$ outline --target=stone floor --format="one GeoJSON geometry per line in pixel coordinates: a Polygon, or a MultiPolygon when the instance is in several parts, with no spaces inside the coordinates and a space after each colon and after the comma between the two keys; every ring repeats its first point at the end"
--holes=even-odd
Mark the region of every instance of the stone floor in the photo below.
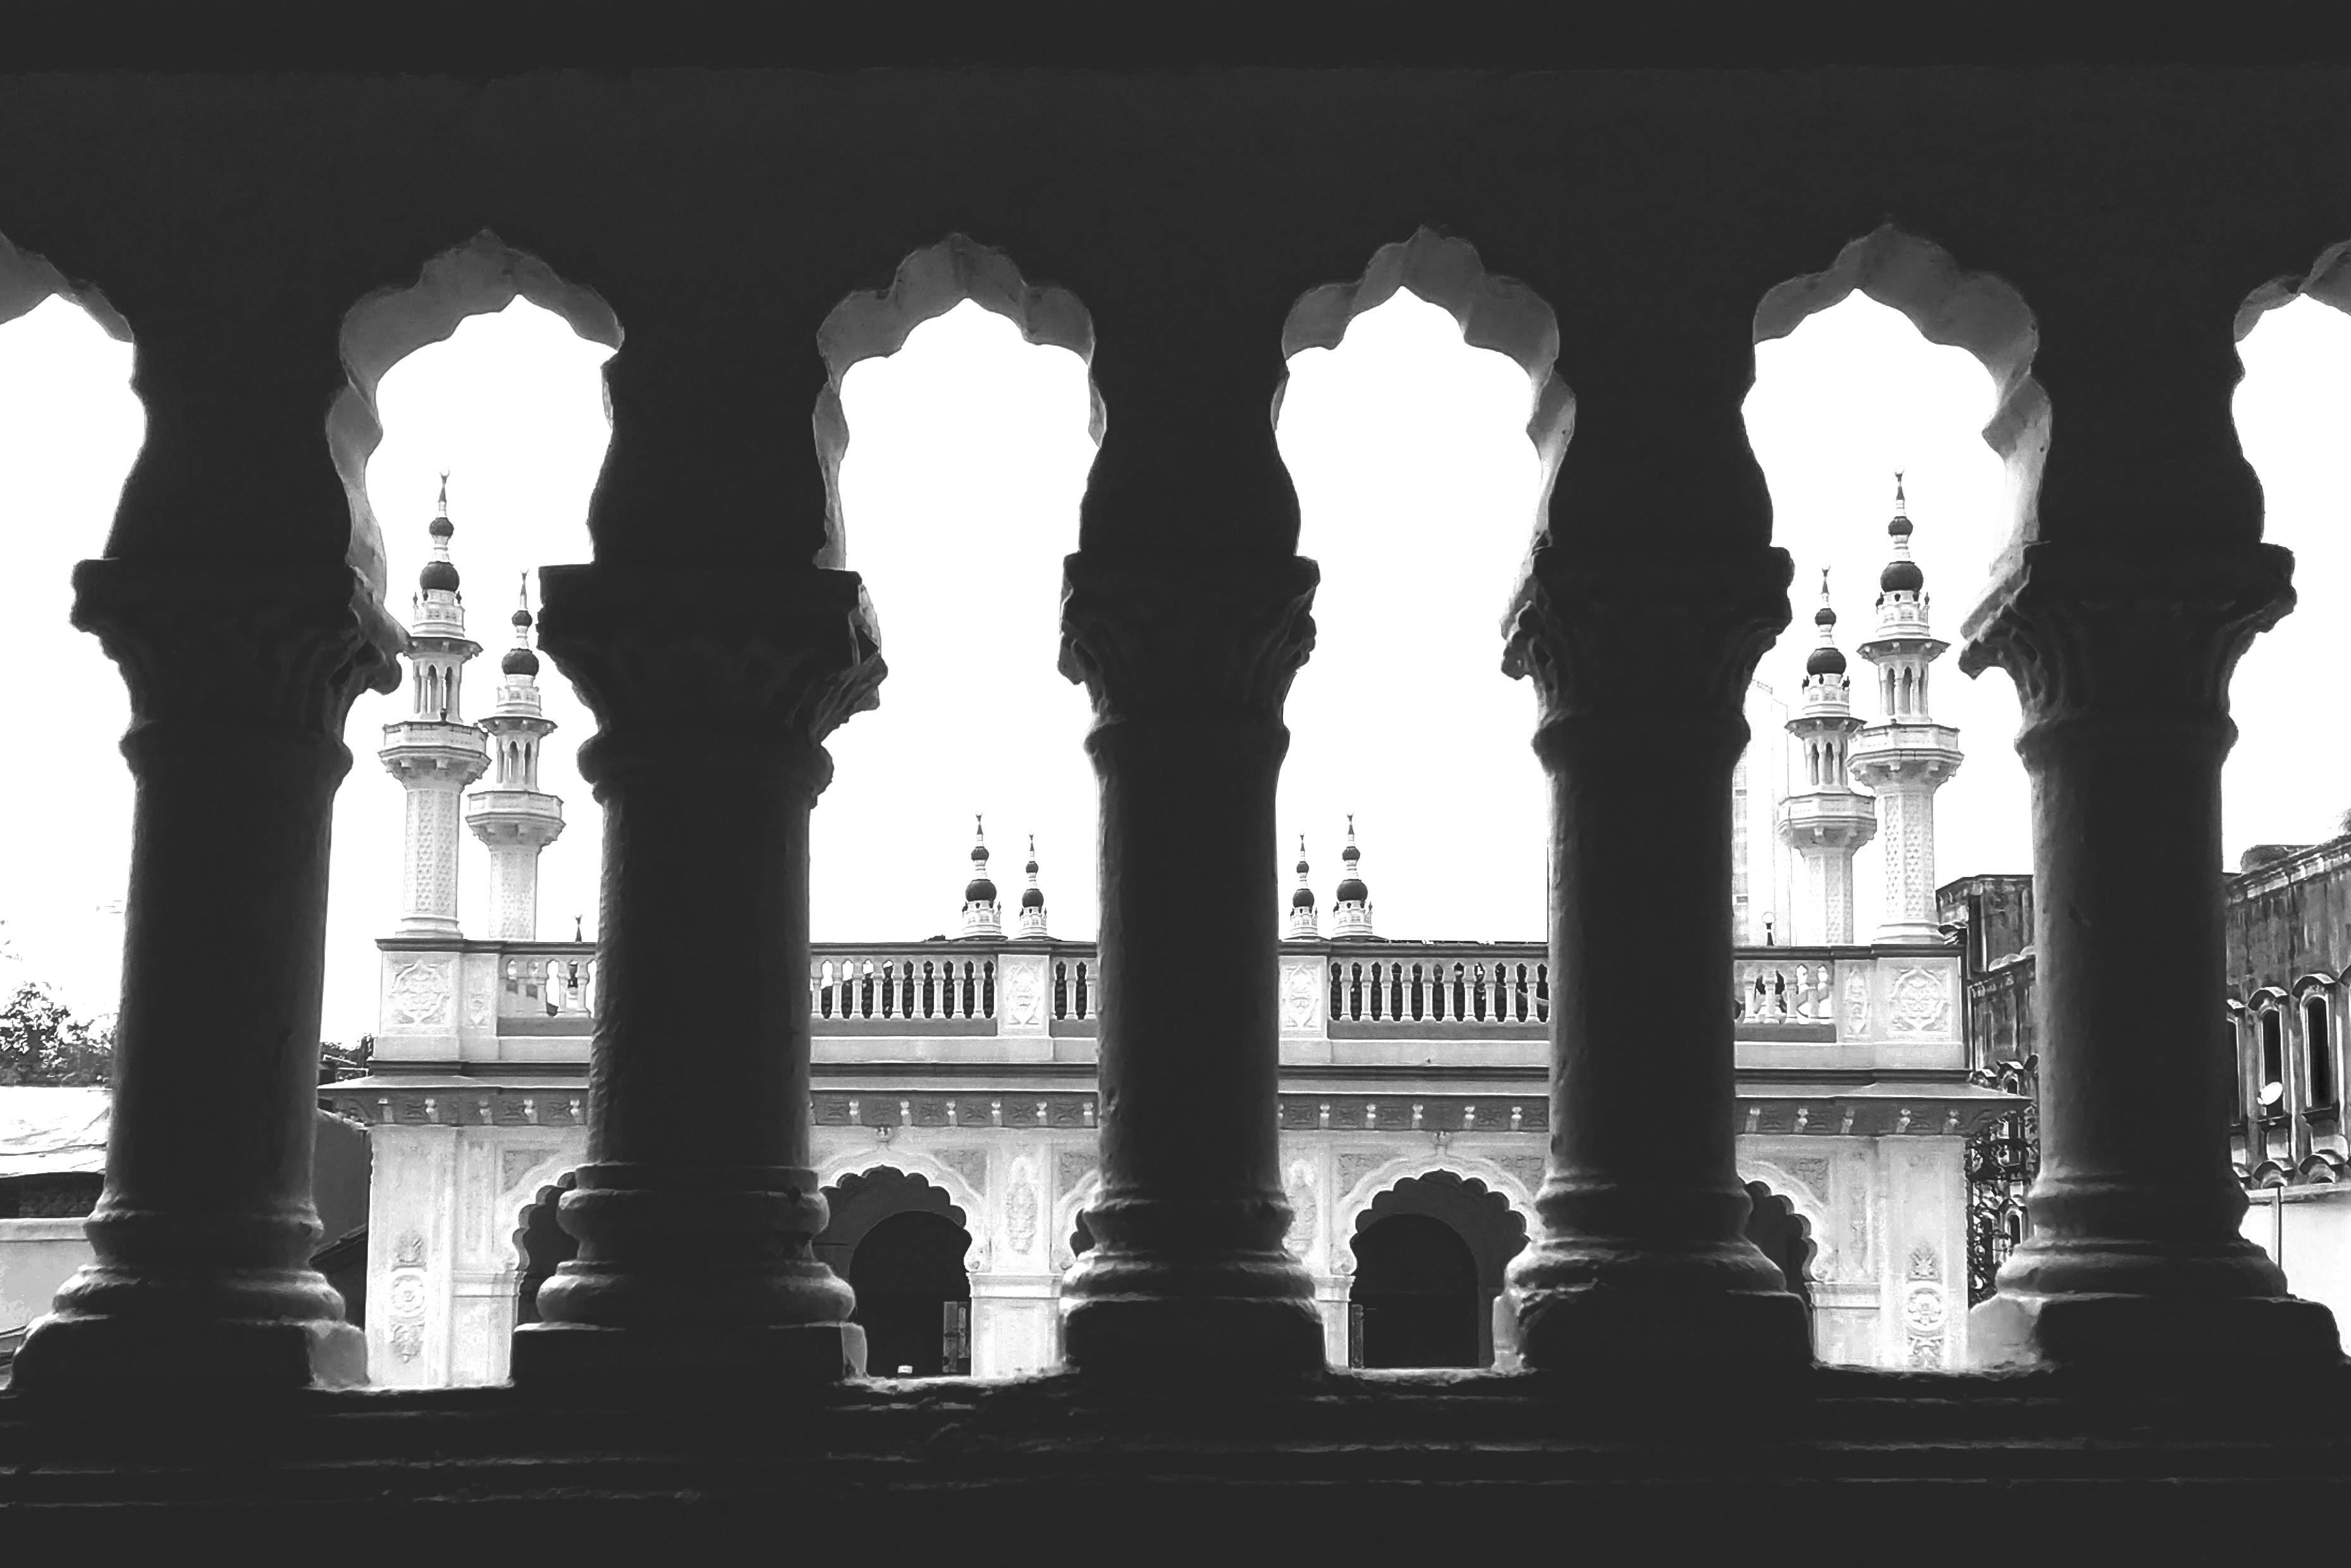
{"type": "Polygon", "coordinates": [[[2351,1367],[2285,1383],[2252,1377],[2199,1393],[2146,1383],[2095,1390],[2051,1376],[1947,1377],[1820,1369],[1793,1387],[1569,1386],[1493,1374],[1340,1374],[1285,1391],[1112,1390],[1063,1375],[1013,1382],[873,1382],[791,1401],[682,1400],[656,1409],[528,1402],[510,1389],[303,1395],[275,1409],[36,1411],[0,1393],[0,1547],[68,1550],[114,1562],[148,1549],[185,1555],[305,1541],[343,1561],[412,1563],[450,1550],[563,1551],[571,1561],[758,1561],[817,1549],[929,1562],[1084,1551],[1149,1561],[1398,1560],[1539,1549],[1547,1556],[1675,1562],[1728,1551],[1884,1552],[1907,1563],[2092,1548],[2172,1563],[2305,1533],[2315,1543],[2351,1499],[2351,1438],[2340,1426],[2351,1367]]]}

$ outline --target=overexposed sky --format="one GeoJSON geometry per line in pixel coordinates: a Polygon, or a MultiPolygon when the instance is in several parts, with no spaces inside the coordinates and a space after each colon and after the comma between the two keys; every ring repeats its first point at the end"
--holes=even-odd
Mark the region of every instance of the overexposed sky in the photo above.
{"type": "MultiPolygon", "coordinates": [[[[1288,706],[1293,742],[1279,803],[1284,875],[1302,831],[1326,911],[1348,812],[1354,812],[1381,932],[1404,937],[1536,938],[1542,933],[1543,781],[1529,745],[1532,692],[1500,676],[1498,621],[1526,546],[1539,474],[1523,433],[1530,388],[1515,363],[1467,347],[1444,311],[1405,294],[1356,321],[1340,348],[1297,356],[1277,435],[1303,506],[1302,550],[1322,562],[1318,646],[1288,706]]],[[[1022,344],[1009,322],[967,304],[917,330],[899,354],[853,368],[843,387],[852,441],[841,471],[852,567],[867,574],[893,671],[881,705],[835,734],[836,780],[817,812],[813,918],[820,939],[909,940],[954,930],[974,813],[986,813],[998,887],[1016,897],[1028,835],[1034,832],[1056,935],[1092,934],[1093,780],[1081,748],[1087,702],[1055,669],[1059,581],[1090,459],[1083,366],[1067,351],[1022,344]]],[[[95,642],[67,625],[71,563],[98,552],[142,428],[125,346],[56,299],[0,329],[0,570],[9,586],[5,667],[42,676],[17,685],[19,765],[0,777],[9,830],[0,885],[0,983],[46,980],[85,1015],[113,1009],[131,789],[116,746],[128,714],[120,681],[95,642]]],[[[1936,629],[1953,642],[2001,538],[2000,465],[1979,436],[1991,383],[1964,351],[1929,347],[1896,313],[1856,296],[1760,350],[1748,427],[1773,493],[1778,541],[1796,557],[1795,621],[1758,674],[1784,695],[1794,689],[1825,564],[1848,657],[1869,632],[1895,468],[1904,468],[1936,629]]],[[[385,437],[368,471],[404,618],[440,470],[446,467],[471,630],[495,661],[522,570],[587,558],[584,510],[606,443],[596,347],[522,302],[402,361],[380,388],[385,437]]],[[[2270,499],[2269,537],[2297,550],[2303,608],[2247,656],[2234,688],[2242,739],[2227,772],[2226,848],[2328,837],[2346,806],[2345,742],[2322,716],[2351,636],[2351,545],[2343,538],[2344,428],[2351,428],[2351,319],[2303,300],[2268,316],[2246,344],[2238,418],[2270,499]]],[[[354,765],[337,808],[325,1038],[350,1040],[375,1024],[376,936],[395,919],[402,802],[373,755],[403,698],[368,696],[350,716],[354,765]]],[[[2014,693],[1996,671],[1970,683],[1947,654],[1932,693],[1938,717],[1959,727],[1968,763],[1939,798],[1938,875],[2030,869],[2014,693]]],[[[594,934],[598,816],[572,761],[589,720],[550,663],[543,783],[564,798],[569,830],[542,858],[541,935],[594,934]]],[[[484,930],[487,854],[466,840],[460,918],[484,930]]],[[[1876,919],[1876,853],[1860,862],[1861,928],[1876,919]]],[[[482,716],[493,682],[485,662],[469,685],[468,718],[482,716]]],[[[1856,710],[1876,716],[1875,685],[1861,680],[1856,710]]]]}

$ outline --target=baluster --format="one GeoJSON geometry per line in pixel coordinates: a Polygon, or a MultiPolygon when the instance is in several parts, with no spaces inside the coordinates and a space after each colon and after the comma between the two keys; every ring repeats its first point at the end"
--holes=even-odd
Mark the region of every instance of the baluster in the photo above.
{"type": "Polygon", "coordinates": [[[1409,984],[1409,995],[1411,1016],[1416,1021],[1426,1017],[1424,967],[1420,963],[1416,962],[1411,967],[1409,984]]]}
{"type": "Polygon", "coordinates": [[[1363,1015],[1363,975],[1361,963],[1353,963],[1349,966],[1349,1019],[1359,1021],[1363,1015]]]}
{"type": "Polygon", "coordinates": [[[1067,961],[1058,960],[1054,963],[1053,978],[1053,1011],[1055,1019],[1065,1019],[1069,1016],[1068,966],[1067,961]]]}
{"type": "Polygon", "coordinates": [[[1457,961],[1454,966],[1451,1000],[1456,1021],[1462,1021],[1467,1015],[1465,988],[1466,972],[1464,964],[1457,961]]]}
{"type": "Polygon", "coordinates": [[[983,991],[983,1015],[990,1019],[995,1018],[995,991],[996,966],[993,960],[988,960],[984,965],[983,991]]]}
{"type": "Polygon", "coordinates": [[[1390,983],[1390,1018],[1400,1021],[1404,1015],[1404,989],[1403,967],[1400,962],[1393,962],[1389,965],[1390,983]]]}
{"type": "Polygon", "coordinates": [[[1343,967],[1334,959],[1330,966],[1329,1016],[1335,1020],[1343,1017],[1343,967]]]}
{"type": "Polygon", "coordinates": [[[925,960],[922,967],[922,980],[921,988],[922,1016],[926,1019],[935,1016],[935,963],[930,960],[925,960]]]}
{"type": "Polygon", "coordinates": [[[1538,1020],[1546,1023],[1550,1021],[1552,1009],[1547,961],[1536,965],[1536,1015],[1538,1020]]]}
{"type": "Polygon", "coordinates": [[[1089,963],[1081,959],[1077,965],[1076,993],[1077,1016],[1081,1019],[1089,1017],[1089,963]]]}

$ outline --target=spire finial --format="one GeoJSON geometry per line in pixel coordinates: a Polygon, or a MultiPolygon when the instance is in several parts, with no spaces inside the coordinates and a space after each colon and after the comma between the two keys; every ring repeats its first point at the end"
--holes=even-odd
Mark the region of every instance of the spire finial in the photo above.
{"type": "Polygon", "coordinates": [[[445,519],[448,515],[448,507],[447,486],[450,476],[450,470],[442,470],[439,474],[440,486],[435,515],[445,519]]]}
{"type": "Polygon", "coordinates": [[[984,817],[975,813],[975,844],[969,852],[970,878],[965,888],[960,935],[965,937],[999,936],[1003,934],[996,886],[988,874],[989,855],[984,841],[984,817]]]}
{"type": "Polygon", "coordinates": [[[1894,471],[1896,483],[1895,504],[1897,516],[1907,516],[1907,501],[1904,486],[1905,470],[1898,469],[1894,471]]]}

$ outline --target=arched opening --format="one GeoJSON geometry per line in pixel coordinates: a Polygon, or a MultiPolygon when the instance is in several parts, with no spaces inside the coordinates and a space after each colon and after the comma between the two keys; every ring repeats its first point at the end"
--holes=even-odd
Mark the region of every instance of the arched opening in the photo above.
{"type": "MultiPolygon", "coordinates": [[[[446,472],[451,562],[459,573],[465,636],[480,648],[458,671],[421,667],[395,694],[361,695],[346,725],[355,765],[335,801],[322,1032],[330,1040],[374,1032],[381,982],[374,939],[391,930],[401,907],[406,791],[375,759],[387,725],[413,716],[421,693],[427,711],[476,725],[496,705],[524,582],[536,612],[538,567],[590,559],[587,509],[611,441],[602,369],[622,341],[617,318],[592,294],[486,234],[427,261],[414,282],[364,298],[344,318],[342,346],[348,379],[329,416],[327,437],[350,501],[353,553],[381,576],[388,611],[404,626],[414,625],[420,574],[434,556],[431,527],[446,472]]],[[[597,724],[549,659],[536,678],[543,716],[557,727],[540,755],[538,789],[562,800],[571,826],[538,858],[538,936],[557,940],[597,911],[601,836],[578,821],[591,800],[573,758],[597,724]]],[[[457,917],[467,937],[487,938],[495,929],[488,848],[463,826],[457,833],[457,917]]],[[[475,789],[497,787],[499,768],[490,765],[475,789]]]]}
{"type": "MultiPolygon", "coordinates": [[[[2342,779],[2351,749],[2335,725],[2314,718],[2332,707],[2334,674],[2351,659],[2351,532],[2342,528],[2342,498],[2351,485],[2351,456],[2340,436],[2351,417],[2351,245],[2334,246],[2305,277],[2282,278],[2252,292],[2235,323],[2243,377],[2233,392],[2232,410],[2241,449],[2260,481],[2262,539],[2293,550],[2294,610],[2251,642],[2227,690],[2238,737],[2222,767],[2223,864],[2236,866],[2254,845],[2310,845],[2351,832],[2342,779]]],[[[2278,953],[2300,969],[2351,967],[2351,934],[2339,927],[2314,929],[2283,919],[2266,923],[2287,936],[2278,953]]],[[[2286,984],[2288,972],[2254,975],[2255,984],[2286,984]]]]}
{"type": "Polygon", "coordinates": [[[1809,1333],[1812,1330],[1813,1307],[1810,1270],[1815,1249],[1808,1221],[1795,1210],[1792,1204],[1762,1183],[1750,1181],[1744,1185],[1751,1204],[1744,1235],[1781,1270],[1788,1289],[1804,1303],[1809,1333]]]}
{"type": "Polygon", "coordinates": [[[2257,1087],[2259,1113],[2264,1115],[2283,1113],[2286,1100],[2284,1044],[2281,1009],[2273,1005],[2262,1008],[2259,1013],[2260,1068],[2257,1087]]]}
{"type": "Polygon", "coordinates": [[[866,1329],[868,1373],[876,1376],[966,1375],[970,1370],[970,1285],[964,1260],[972,1241],[964,1212],[939,1188],[919,1175],[880,1166],[844,1176],[824,1190],[831,1218],[813,1245],[815,1256],[850,1283],[858,1299],[852,1319],[866,1329]]]}
{"type": "Polygon", "coordinates": [[[1361,279],[1312,289],[1293,308],[1283,334],[1286,375],[1275,402],[1276,439],[1300,504],[1300,552],[1320,562],[1314,653],[1296,676],[1283,712],[1292,737],[1278,786],[1278,842],[1306,843],[1311,877],[1328,921],[1349,815],[1354,816],[1379,936],[1426,933],[1482,940],[1529,940],[1547,928],[1541,853],[1550,810],[1544,777],[1526,748],[1534,727],[1533,687],[1499,672],[1500,624],[1542,515],[1565,435],[1570,394],[1552,369],[1559,340],[1552,309],[1526,286],[1488,274],[1469,243],[1424,231],[1377,251],[1361,279]],[[1472,822],[1477,841],[1500,849],[1465,866],[1460,834],[1472,822]]]}
{"type": "Polygon", "coordinates": [[[565,1172],[555,1183],[540,1188],[536,1201],[527,1208],[514,1239],[519,1264],[514,1321],[517,1326],[540,1322],[537,1298],[539,1288],[566,1262],[577,1256],[579,1242],[559,1222],[559,1207],[562,1196],[576,1186],[576,1173],[565,1172]]]}
{"type": "Polygon", "coordinates": [[[2304,1004],[2305,1063],[2308,1105],[2313,1108],[2330,1107],[2335,1104],[2336,1092],[2333,1065],[2328,1005],[2325,997],[2315,995],[2306,998],[2304,1004]]]}
{"type": "Polygon", "coordinates": [[[1028,285],[1008,256],[958,235],[909,256],[887,289],[850,296],[825,320],[818,338],[831,376],[815,416],[838,563],[861,574],[872,604],[890,672],[882,705],[827,739],[836,772],[812,819],[811,907],[817,939],[957,934],[976,816],[984,818],[1005,936],[1013,936],[1023,853],[1033,832],[1050,935],[1083,938],[1095,925],[1093,775],[1081,747],[1092,714],[1085,692],[1058,673],[1062,558],[1077,545],[1080,509],[1103,423],[1089,371],[1093,345],[1092,319],[1067,290],[1028,285]]]}
{"type": "Polygon", "coordinates": [[[1476,1261],[1468,1243],[1446,1222],[1423,1214],[1402,1213],[1374,1219],[1359,1230],[1353,1242],[1357,1266],[1349,1301],[1350,1363],[1366,1368],[1468,1367],[1479,1364],[1480,1293],[1478,1289],[1476,1261]]]}
{"type": "Polygon", "coordinates": [[[1740,943],[1761,944],[1768,905],[1781,942],[1865,941],[1892,919],[1931,931],[1936,886],[1963,875],[2030,871],[2029,786],[2012,745],[2021,715],[2011,681],[1961,679],[1950,652],[1911,661],[1894,582],[1896,470],[1908,528],[1902,545],[1924,582],[1913,603],[1930,637],[1949,649],[2018,530],[2037,483],[2045,400],[2028,372],[2034,329],[2022,300],[2000,280],[1961,271],[1938,248],[1889,226],[1848,245],[1826,271],[1774,288],[1756,313],[1755,381],[1742,409],[1751,447],[1772,497],[1773,542],[1794,557],[1793,620],[1754,672],[1746,770],[1758,785],[1749,799],[1735,876],[1750,893],[1735,930],[1740,943]],[[1817,788],[1868,795],[1896,769],[1872,774],[1869,725],[1926,719],[1955,730],[1963,762],[1929,794],[1931,876],[1890,870],[1883,801],[1871,837],[1850,854],[1851,902],[1841,916],[1826,906],[1825,882],[1807,875],[1783,825],[1799,768],[1783,762],[1790,720],[1806,721],[1804,689],[1825,585],[1853,728],[1865,738],[1838,737],[1835,765],[1817,788]]]}
{"type": "MultiPolygon", "coordinates": [[[[73,566],[105,551],[124,484],[145,437],[145,412],[131,385],[134,351],[128,327],[92,289],[75,290],[45,262],[0,239],[0,580],[7,583],[8,614],[0,620],[0,665],[19,676],[10,684],[9,718],[21,737],[37,737],[38,766],[12,768],[0,785],[0,820],[7,822],[6,873],[0,876],[0,1004],[33,988],[33,1009],[61,1008],[80,1024],[108,1037],[120,994],[124,910],[131,839],[132,779],[119,749],[131,713],[124,678],[95,638],[71,626],[73,566]]],[[[51,1060],[26,1082],[93,1082],[51,1060]]]]}
{"type": "Polygon", "coordinates": [[[859,1242],[852,1257],[847,1279],[858,1295],[854,1320],[866,1329],[869,1369],[871,1375],[925,1377],[969,1374],[970,1286],[963,1260],[972,1239],[960,1225],[935,1214],[909,1209],[878,1222],[859,1242]]]}
{"type": "Polygon", "coordinates": [[[1433,1171],[1402,1179],[1378,1195],[1358,1219],[1353,1240],[1359,1265],[1350,1294],[1350,1364],[1371,1366],[1491,1366],[1495,1361],[1492,1312],[1503,1291],[1507,1266],[1527,1242],[1525,1218],[1481,1181],[1448,1171],[1433,1171]],[[1437,1223],[1463,1248],[1469,1268],[1466,1277],[1452,1266],[1452,1254],[1420,1226],[1408,1226],[1373,1244],[1376,1260],[1366,1284],[1364,1238],[1392,1220],[1408,1219],[1437,1223]],[[1449,1360],[1364,1359],[1441,1354],[1449,1360]]]}

